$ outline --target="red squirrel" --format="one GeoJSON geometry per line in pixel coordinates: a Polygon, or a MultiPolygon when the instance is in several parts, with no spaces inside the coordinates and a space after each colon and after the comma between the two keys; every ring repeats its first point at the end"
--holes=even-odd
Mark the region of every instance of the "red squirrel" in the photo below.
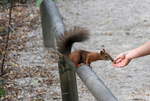
{"type": "Polygon", "coordinates": [[[61,37],[59,42],[58,45],[58,51],[62,54],[68,56],[71,61],[78,67],[83,63],[90,66],[91,62],[93,62],[99,60],[111,60],[113,63],[113,60],[111,56],[103,49],[102,51],[98,52],[92,52],[84,50],[77,50],[73,52],[71,52],[72,45],[76,42],[82,42],[88,40],[90,35],[88,30],[87,30],[84,28],[76,27],[72,30],[66,31],[62,37],[61,37]]]}

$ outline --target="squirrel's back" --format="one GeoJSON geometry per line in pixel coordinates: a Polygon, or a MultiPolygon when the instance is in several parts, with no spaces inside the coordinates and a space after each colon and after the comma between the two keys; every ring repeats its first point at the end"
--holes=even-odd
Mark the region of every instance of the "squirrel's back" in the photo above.
{"type": "Polygon", "coordinates": [[[89,37],[89,31],[87,29],[79,27],[76,27],[73,29],[65,32],[63,36],[61,37],[59,42],[58,43],[58,51],[63,54],[67,55],[71,53],[71,50],[73,43],[77,42],[81,42],[87,40],[89,37]]]}

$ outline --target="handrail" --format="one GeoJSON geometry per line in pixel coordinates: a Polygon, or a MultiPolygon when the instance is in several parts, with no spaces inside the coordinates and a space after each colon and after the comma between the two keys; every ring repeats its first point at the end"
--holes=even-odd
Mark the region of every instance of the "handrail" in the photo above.
{"type": "Polygon", "coordinates": [[[77,69],[77,73],[82,81],[83,81],[86,86],[93,95],[97,100],[98,101],[118,101],[117,99],[112,93],[105,85],[104,83],[96,74],[89,66],[83,65],[85,66],[82,66],[77,69]]]}
{"type": "MultiPolygon", "coordinates": [[[[98,101],[117,101],[117,99],[105,85],[103,82],[96,74],[91,68],[85,65],[78,68],[77,68],[73,65],[71,61],[64,56],[65,57],[60,57],[58,64],[59,66],[59,71],[61,87],[62,95],[62,101],[78,101],[77,85],[76,81],[76,77],[75,72],[77,72],[77,73],[89,90],[98,101]]],[[[43,1],[40,8],[41,12],[41,16],[43,33],[44,43],[45,47],[51,48],[55,48],[56,46],[56,40],[59,40],[59,37],[64,34],[64,32],[65,28],[61,17],[59,11],[56,6],[54,2],[51,0],[43,0],[43,1]]]]}

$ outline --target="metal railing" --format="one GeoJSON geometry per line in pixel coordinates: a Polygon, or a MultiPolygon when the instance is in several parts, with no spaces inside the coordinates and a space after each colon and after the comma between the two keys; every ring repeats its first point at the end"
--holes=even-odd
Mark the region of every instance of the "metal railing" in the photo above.
{"type": "MultiPolygon", "coordinates": [[[[68,58],[64,56],[65,57],[60,57],[60,59],[58,63],[59,65],[59,71],[61,87],[62,95],[62,101],[76,101],[80,100],[78,98],[77,86],[76,79],[75,71],[76,72],[87,87],[96,99],[98,101],[117,101],[117,99],[105,85],[103,82],[90,67],[85,65],[78,68],[77,69],[68,58]]],[[[40,7],[41,12],[41,16],[43,33],[44,43],[45,47],[49,48],[53,48],[56,49],[57,41],[61,35],[63,35],[65,28],[61,17],[58,9],[55,4],[52,0],[43,0],[43,1],[40,7]]]]}

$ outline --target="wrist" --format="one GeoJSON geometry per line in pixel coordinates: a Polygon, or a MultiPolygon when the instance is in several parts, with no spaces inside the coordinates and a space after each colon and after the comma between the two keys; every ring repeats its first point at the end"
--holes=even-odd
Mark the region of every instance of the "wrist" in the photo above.
{"type": "Polygon", "coordinates": [[[134,53],[132,51],[128,51],[126,54],[126,57],[128,60],[132,60],[134,57],[134,53]]]}

